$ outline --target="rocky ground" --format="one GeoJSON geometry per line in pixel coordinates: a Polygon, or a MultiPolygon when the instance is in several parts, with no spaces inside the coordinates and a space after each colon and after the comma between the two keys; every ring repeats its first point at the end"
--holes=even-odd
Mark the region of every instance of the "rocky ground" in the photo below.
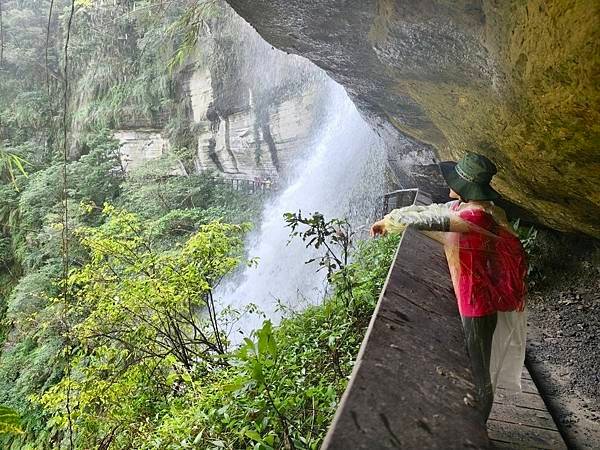
{"type": "Polygon", "coordinates": [[[582,255],[576,271],[550,274],[545,282],[532,287],[530,294],[529,317],[528,361],[532,374],[565,437],[570,448],[581,449],[600,449],[600,267],[597,263],[597,254],[582,255]]]}

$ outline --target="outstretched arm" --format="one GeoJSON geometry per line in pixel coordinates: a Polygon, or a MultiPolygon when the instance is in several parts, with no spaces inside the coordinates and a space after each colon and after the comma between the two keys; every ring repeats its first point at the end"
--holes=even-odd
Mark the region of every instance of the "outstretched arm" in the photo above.
{"type": "Polygon", "coordinates": [[[469,225],[459,217],[445,205],[435,204],[426,206],[411,206],[394,210],[387,215],[381,220],[374,223],[371,228],[370,232],[371,236],[384,235],[390,232],[401,232],[408,226],[424,231],[459,232],[465,232],[469,231],[469,225]]]}

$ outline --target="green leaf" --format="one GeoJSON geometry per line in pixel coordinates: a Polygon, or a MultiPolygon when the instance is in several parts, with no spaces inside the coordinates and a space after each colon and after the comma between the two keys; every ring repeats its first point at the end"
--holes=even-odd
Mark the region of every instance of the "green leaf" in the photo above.
{"type": "Polygon", "coordinates": [[[255,360],[252,365],[251,370],[252,368],[252,378],[259,383],[264,384],[265,381],[263,371],[263,367],[261,363],[257,360],[255,360]]]}
{"type": "Polygon", "coordinates": [[[223,386],[223,390],[227,392],[233,392],[238,390],[244,387],[245,383],[243,379],[241,378],[238,379],[231,383],[226,384],[223,386]]]}
{"type": "Polygon", "coordinates": [[[183,372],[181,375],[181,378],[187,383],[192,383],[192,379],[191,375],[187,372],[183,372]]]}
{"type": "Polygon", "coordinates": [[[0,435],[7,434],[22,434],[23,432],[21,425],[20,416],[18,412],[10,408],[0,405],[0,435]]]}
{"type": "Polygon", "coordinates": [[[246,436],[253,440],[257,442],[262,443],[263,441],[260,434],[258,432],[251,430],[246,430],[245,433],[246,436]]]}

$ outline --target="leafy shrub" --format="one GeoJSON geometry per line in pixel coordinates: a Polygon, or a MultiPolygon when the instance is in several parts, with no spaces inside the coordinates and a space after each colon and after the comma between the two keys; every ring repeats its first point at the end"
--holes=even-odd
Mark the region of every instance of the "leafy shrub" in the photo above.
{"type": "Polygon", "coordinates": [[[355,278],[354,291],[357,307],[353,312],[348,309],[340,291],[346,285],[338,285],[335,295],[320,306],[314,306],[285,320],[276,328],[268,322],[238,350],[230,354],[231,365],[187,380],[183,396],[172,396],[159,415],[147,422],[134,446],[141,449],[177,449],[181,448],[226,449],[250,448],[266,450],[277,448],[315,449],[319,447],[333,417],[340,397],[344,391],[365,330],[387,273],[399,239],[398,235],[361,243],[350,265],[355,278]]]}
{"type": "Polygon", "coordinates": [[[199,230],[201,226],[216,221],[220,221],[229,214],[223,207],[211,207],[207,209],[196,208],[172,210],[161,217],[148,223],[148,227],[152,232],[153,240],[159,248],[172,248],[178,243],[180,243],[191,235],[199,230]]]}
{"type": "Polygon", "coordinates": [[[213,223],[204,226],[177,250],[154,253],[141,221],[135,215],[108,208],[109,221],[101,227],[83,229],[79,234],[91,257],[91,262],[71,274],[69,284],[74,301],[67,314],[77,325],[73,334],[78,349],[71,357],[71,373],[38,399],[52,417],[43,433],[55,440],[65,439],[68,434],[68,417],[65,410],[66,394],[70,392],[75,443],[78,448],[97,446],[117,448],[164,449],[188,448],[271,449],[278,448],[315,449],[319,447],[347,383],[360,343],[398,243],[397,236],[361,243],[346,267],[353,278],[350,285],[333,277],[334,295],[321,306],[314,306],[287,318],[276,328],[269,321],[239,348],[227,352],[224,339],[214,327],[212,311],[206,295],[220,278],[237,264],[238,257],[230,255],[241,243],[236,234],[243,230],[234,226],[213,223]],[[354,298],[354,309],[347,308],[349,296],[354,298]]]}
{"type": "Polygon", "coordinates": [[[8,307],[8,319],[14,322],[17,327],[22,330],[32,326],[37,327],[42,325],[33,317],[46,307],[49,298],[57,293],[57,290],[53,283],[60,275],[60,264],[48,264],[36,271],[29,273],[20,279],[9,300],[8,307]]]}
{"type": "Polygon", "coordinates": [[[227,340],[220,330],[212,292],[222,277],[238,266],[243,234],[247,227],[214,222],[203,226],[179,248],[171,251],[157,252],[152,249],[151,235],[139,218],[130,213],[106,207],[107,222],[101,227],[82,228],[77,233],[90,255],[90,261],[70,275],[68,282],[71,302],[64,306],[74,326],[73,339],[79,349],[72,357],[72,376],[64,379],[42,396],[42,404],[56,415],[51,424],[61,428],[65,427],[64,400],[70,391],[74,397],[74,427],[80,439],[87,444],[115,438],[125,444],[147,418],[157,412],[173,390],[184,389],[183,383],[194,373],[202,374],[228,364],[223,357],[227,349],[227,340]],[[116,426],[121,430],[119,436],[113,436],[111,430],[116,426]]]}
{"type": "Polygon", "coordinates": [[[258,196],[249,196],[233,189],[223,180],[214,174],[208,172],[183,176],[165,175],[171,173],[178,161],[169,155],[157,160],[149,162],[142,167],[133,171],[127,180],[122,186],[123,191],[119,200],[118,205],[147,219],[157,219],[174,210],[208,210],[212,208],[218,208],[225,212],[222,218],[224,222],[235,223],[255,221],[258,215],[262,199],[258,196]]]}

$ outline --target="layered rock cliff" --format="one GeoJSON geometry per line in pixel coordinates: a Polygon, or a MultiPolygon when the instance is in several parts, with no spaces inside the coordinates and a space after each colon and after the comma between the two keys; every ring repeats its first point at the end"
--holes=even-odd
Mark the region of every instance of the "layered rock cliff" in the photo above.
{"type": "Polygon", "coordinates": [[[442,0],[336,0],[325,2],[310,0],[226,0],[240,15],[248,20],[267,41],[288,52],[305,56],[324,69],[346,88],[362,111],[377,120],[383,120],[414,140],[435,147],[438,159],[458,159],[467,149],[485,154],[495,161],[500,171],[493,184],[508,199],[532,212],[539,221],[559,230],[583,232],[596,237],[600,236],[600,102],[598,65],[600,52],[600,5],[593,0],[534,0],[530,1],[464,0],[453,2],[442,0]]]}
{"type": "Polygon", "coordinates": [[[247,179],[279,177],[286,174],[292,163],[304,149],[310,146],[315,135],[320,106],[319,91],[324,87],[320,82],[309,83],[286,95],[263,96],[252,84],[244,83],[243,77],[237,85],[222,85],[223,80],[212,71],[193,71],[188,81],[187,90],[191,104],[192,122],[196,130],[197,148],[196,170],[212,170],[220,172],[227,177],[247,179]],[[238,94],[223,98],[223,92],[232,93],[238,94]]]}
{"type": "Polygon", "coordinates": [[[197,171],[213,170],[228,178],[243,179],[267,178],[276,179],[287,175],[292,165],[313,142],[318,133],[322,111],[324,92],[329,81],[322,71],[305,59],[287,55],[268,44],[242,19],[225,5],[218,17],[208,22],[209,30],[201,33],[198,49],[176,76],[177,91],[176,110],[169,112],[151,127],[146,124],[130,124],[124,129],[116,129],[115,136],[122,144],[121,151],[126,169],[131,169],[174,148],[184,146],[194,154],[192,163],[197,171]]]}

